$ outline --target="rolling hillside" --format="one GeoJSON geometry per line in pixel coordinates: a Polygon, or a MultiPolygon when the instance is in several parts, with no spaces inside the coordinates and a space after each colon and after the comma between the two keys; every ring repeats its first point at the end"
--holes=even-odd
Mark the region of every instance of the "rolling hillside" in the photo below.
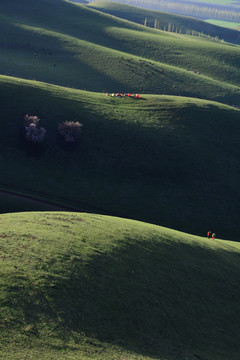
{"type": "MultiPolygon", "coordinates": [[[[84,209],[138,219],[197,234],[205,234],[209,227],[216,231],[218,236],[231,239],[238,239],[239,225],[239,157],[240,149],[239,140],[240,114],[239,110],[216,103],[181,97],[143,95],[141,99],[108,97],[103,94],[93,93],[2,76],[0,84],[1,100],[0,126],[1,164],[0,188],[15,191],[49,199],[80,209],[84,209]],[[25,142],[23,135],[25,113],[37,115],[41,120],[41,125],[47,129],[46,142],[37,150],[25,142]],[[72,150],[64,147],[57,137],[57,129],[58,123],[67,120],[79,121],[84,124],[80,143],[72,150]]],[[[3,200],[1,206],[3,212],[5,206],[3,200]]]]}
{"type": "MultiPolygon", "coordinates": [[[[109,4],[78,5],[64,0],[13,0],[0,2],[0,44],[0,309],[0,358],[6,360],[154,360],[239,360],[239,259],[240,109],[240,45],[149,28],[130,21],[139,22],[145,11],[112,4],[119,17],[104,13],[110,9],[109,4]],[[24,118],[26,114],[38,116],[46,134],[44,143],[36,144],[26,141],[24,118]],[[79,141],[69,144],[58,134],[58,125],[65,121],[81,121],[82,129],[79,141]],[[140,98],[106,96],[105,92],[123,92],[140,93],[140,98]],[[217,239],[213,241],[205,238],[207,230],[215,231],[217,239]],[[119,19],[126,10],[138,18],[119,19]]],[[[187,18],[171,16],[171,21],[188,29],[201,27],[203,23],[187,18]]],[[[168,21],[167,14],[150,13],[161,21],[168,21]]],[[[236,33],[226,29],[228,40],[236,33]]],[[[207,25],[214,32],[218,27],[207,25]]]]}
{"type": "Polygon", "coordinates": [[[162,360],[196,359],[239,360],[239,330],[238,326],[239,300],[239,244],[220,240],[213,241],[155,226],[134,221],[96,215],[51,212],[53,213],[28,213],[0,215],[1,277],[0,299],[1,305],[0,319],[1,323],[0,348],[0,356],[7,360],[26,359],[42,360],[89,359],[110,360],[114,359],[143,360],[157,359],[162,360]]]}
{"type": "Polygon", "coordinates": [[[158,31],[123,20],[86,7],[59,0],[52,1],[46,0],[33,1],[25,0],[21,2],[13,0],[9,3],[0,3],[1,18],[0,31],[9,35],[0,39],[1,56],[0,61],[0,74],[47,82],[54,84],[93,91],[125,91],[186,96],[215,100],[229,104],[239,106],[240,91],[239,84],[240,73],[239,69],[240,47],[211,41],[193,36],[158,31]]]}
{"type": "Polygon", "coordinates": [[[156,27],[162,30],[168,30],[170,24],[173,32],[189,33],[196,32],[214,37],[217,37],[226,41],[239,44],[240,42],[240,36],[239,32],[234,30],[224,29],[220,26],[214,26],[213,24],[209,24],[203,21],[192,17],[172,14],[170,13],[145,9],[138,7],[112,1],[93,1],[87,5],[92,8],[115,16],[121,18],[143,25],[146,20],[146,25],[153,28],[156,27]]]}
{"type": "Polygon", "coordinates": [[[201,20],[212,19],[224,20],[231,21],[240,21],[240,16],[239,12],[240,8],[238,0],[234,1],[228,0],[203,0],[205,1],[197,0],[198,1],[193,0],[189,1],[189,0],[183,1],[171,0],[165,1],[167,0],[117,0],[119,2],[130,5],[153,10],[157,11],[163,11],[168,13],[179,14],[186,16],[190,16],[201,20]]]}

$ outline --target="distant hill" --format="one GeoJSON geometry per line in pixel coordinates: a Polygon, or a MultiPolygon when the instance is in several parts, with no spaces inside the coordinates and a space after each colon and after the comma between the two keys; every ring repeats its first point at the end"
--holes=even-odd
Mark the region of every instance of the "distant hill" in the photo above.
{"type": "Polygon", "coordinates": [[[212,19],[223,21],[240,21],[240,12],[239,14],[240,7],[238,1],[222,0],[214,0],[210,1],[206,0],[200,1],[202,0],[180,0],[182,1],[174,0],[120,0],[117,2],[148,9],[159,11],[164,11],[168,13],[179,14],[186,16],[189,16],[203,20],[212,19]]]}
{"type": "Polygon", "coordinates": [[[144,25],[154,28],[155,27],[161,30],[166,30],[171,29],[175,32],[188,33],[196,32],[201,33],[222,39],[226,41],[240,44],[240,34],[237,30],[228,29],[213,25],[189,16],[177,15],[161,11],[144,9],[142,8],[112,1],[106,1],[98,0],[100,1],[95,1],[88,4],[90,7],[106,13],[144,25]]]}
{"type": "Polygon", "coordinates": [[[239,298],[239,262],[240,248],[238,244],[221,240],[213,241],[152,225],[124,219],[95,215],[58,212],[37,213],[5,214],[0,216],[0,238],[1,254],[0,261],[1,277],[0,298],[1,306],[0,321],[1,325],[0,354],[1,358],[14,360],[31,358],[38,360],[88,360],[92,359],[103,360],[121,359],[138,360],[163,359],[193,359],[238,360],[239,354],[238,328],[239,298]]]}

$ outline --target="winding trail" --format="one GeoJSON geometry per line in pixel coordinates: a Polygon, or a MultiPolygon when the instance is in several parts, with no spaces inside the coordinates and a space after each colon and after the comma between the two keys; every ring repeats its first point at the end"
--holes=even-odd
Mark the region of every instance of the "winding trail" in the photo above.
{"type": "Polygon", "coordinates": [[[0,190],[0,201],[5,200],[15,201],[16,202],[21,201],[25,203],[26,205],[26,209],[29,205],[29,207],[32,207],[41,208],[38,210],[64,211],[83,211],[88,212],[88,210],[84,209],[78,209],[68,206],[61,205],[52,201],[45,200],[41,200],[28,195],[18,194],[10,191],[4,190],[0,190]]]}

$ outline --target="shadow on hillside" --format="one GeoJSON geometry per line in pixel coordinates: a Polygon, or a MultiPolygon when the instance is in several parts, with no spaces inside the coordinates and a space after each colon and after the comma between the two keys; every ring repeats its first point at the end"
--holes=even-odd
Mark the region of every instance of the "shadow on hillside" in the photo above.
{"type": "Polygon", "coordinates": [[[78,138],[76,141],[72,142],[67,142],[63,136],[59,134],[57,134],[56,139],[56,144],[62,149],[67,152],[73,152],[78,148],[80,144],[80,140],[78,138]]]}
{"type": "Polygon", "coordinates": [[[223,250],[211,250],[179,243],[147,241],[140,240],[136,243],[134,239],[126,238],[107,255],[96,249],[89,261],[83,260],[80,253],[67,253],[59,259],[59,269],[55,263],[43,264],[39,263],[39,271],[46,271],[46,277],[42,279],[43,283],[36,288],[24,288],[12,289],[10,302],[14,308],[18,307],[23,313],[27,323],[35,323],[37,332],[38,322],[44,319],[50,324],[55,324],[54,329],[67,347],[68,340],[74,340],[76,346],[80,340],[77,335],[85,334],[89,338],[119,346],[143,355],[171,360],[176,359],[194,359],[193,354],[204,360],[209,359],[208,354],[218,354],[236,360],[237,347],[238,321],[236,314],[240,312],[239,297],[239,255],[223,250]]]}
{"type": "Polygon", "coordinates": [[[40,143],[35,143],[27,140],[23,129],[21,129],[20,128],[19,133],[17,140],[17,145],[19,149],[23,150],[26,154],[27,155],[31,157],[40,158],[45,152],[45,144],[44,142],[40,143]]]}
{"type": "MultiPolygon", "coordinates": [[[[111,73],[103,72],[101,65],[97,66],[94,61],[90,61],[92,54],[87,63],[85,54],[89,52],[86,46],[81,49],[77,59],[75,53],[62,42],[61,36],[72,36],[76,41],[79,37],[79,31],[81,27],[72,27],[72,31],[69,31],[69,23],[64,24],[55,14],[55,17],[51,17],[51,24],[54,28],[49,30],[49,23],[47,23],[47,28],[50,32],[43,35],[36,40],[34,35],[31,30],[20,26],[9,18],[4,25],[5,32],[11,34],[11,39],[24,39],[25,44],[22,49],[32,65],[25,71],[15,63],[12,67],[10,63],[2,72],[5,75],[17,77],[49,83],[70,88],[101,92],[103,91],[103,86],[111,92],[128,87],[131,92],[137,92],[136,88],[129,87],[129,85],[123,77],[119,76],[112,77],[111,73]],[[44,71],[46,64],[48,64],[48,71],[44,71]],[[67,67],[64,72],[62,66],[67,67]],[[78,70],[81,69],[81,77],[78,70]],[[58,55],[64,53],[63,57],[58,55]],[[55,19],[55,26],[52,24],[55,19]]],[[[86,38],[81,39],[94,45],[98,45],[101,47],[96,49],[95,56],[101,57],[105,56],[104,47],[105,42],[109,46],[109,42],[112,38],[108,39],[104,30],[106,24],[100,22],[98,35],[96,40],[96,29],[92,30],[92,24],[88,29],[88,31],[84,30],[83,34],[87,34],[86,38]],[[104,35],[100,35],[103,31],[104,35]]],[[[115,66],[117,70],[119,63],[119,59],[117,56],[109,66],[115,66]]],[[[19,49],[16,46],[15,50],[17,59],[19,49]]],[[[44,22],[39,26],[45,29],[46,25],[44,22]]],[[[65,41],[71,45],[71,38],[65,41]]],[[[29,26],[33,26],[32,17],[29,26]]],[[[73,8],[75,11],[74,17],[78,9],[73,8]]]]}

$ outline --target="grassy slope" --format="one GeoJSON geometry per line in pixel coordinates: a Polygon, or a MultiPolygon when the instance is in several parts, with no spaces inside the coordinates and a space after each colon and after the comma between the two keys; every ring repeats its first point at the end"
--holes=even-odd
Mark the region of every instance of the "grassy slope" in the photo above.
{"type": "Polygon", "coordinates": [[[207,19],[209,20],[204,20],[208,23],[209,23],[220,26],[227,28],[231,28],[239,31],[240,27],[240,23],[238,22],[224,21],[213,19],[207,19]]]}
{"type": "Polygon", "coordinates": [[[20,77],[37,80],[94,91],[126,91],[191,96],[219,101],[231,104],[238,105],[240,96],[239,81],[239,65],[240,47],[208,41],[199,38],[166,33],[143,27],[136,24],[121,20],[85,7],[61,1],[43,1],[33,2],[29,0],[23,2],[0,3],[1,21],[0,25],[1,31],[8,34],[8,38],[1,38],[0,73],[20,77]]]}
{"type": "MultiPolygon", "coordinates": [[[[10,78],[2,76],[0,84],[1,100],[0,126],[1,166],[0,187],[27,193],[69,204],[70,205],[142,220],[155,223],[189,232],[202,234],[210,227],[220,236],[233,239],[238,238],[239,200],[239,134],[240,120],[239,110],[215,103],[200,100],[177,97],[147,95],[140,101],[124,98],[120,99],[107,97],[103,94],[92,93],[10,78]],[[41,123],[47,130],[46,142],[36,154],[20,137],[23,126],[23,118],[26,113],[39,115],[41,123]],[[82,139],[74,151],[68,151],[63,148],[57,137],[57,124],[65,120],[79,120],[84,124],[82,139]]],[[[4,212],[4,201],[0,205],[4,212]]]]}
{"type": "Polygon", "coordinates": [[[1,310],[0,354],[5,359],[69,359],[144,359],[153,358],[161,360],[197,359],[237,360],[239,356],[238,322],[239,304],[239,246],[222,240],[212,241],[152,225],[116,218],[93,215],[66,213],[22,213],[13,215],[5,214],[0,216],[1,272],[1,290],[0,294],[1,310]]]}
{"type": "Polygon", "coordinates": [[[154,27],[155,21],[156,19],[159,23],[159,28],[162,30],[167,29],[169,24],[174,25],[175,30],[176,32],[176,28],[183,33],[194,30],[200,33],[214,37],[216,36],[227,41],[240,44],[240,34],[236,31],[232,30],[224,29],[219,26],[213,26],[216,24],[207,24],[203,21],[191,17],[185,16],[177,15],[160,11],[148,10],[149,9],[138,8],[138,7],[111,1],[95,1],[88,4],[87,6],[124,19],[143,25],[146,17],[147,21],[147,26],[154,27]]]}

